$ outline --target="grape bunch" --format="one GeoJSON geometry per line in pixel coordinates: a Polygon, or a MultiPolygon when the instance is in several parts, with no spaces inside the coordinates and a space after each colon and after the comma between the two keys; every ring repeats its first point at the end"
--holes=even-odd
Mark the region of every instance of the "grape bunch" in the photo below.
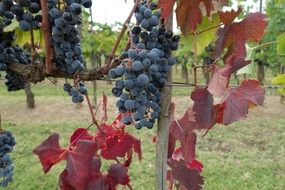
{"type": "Polygon", "coordinates": [[[40,28],[40,22],[42,21],[42,17],[39,13],[41,9],[40,0],[31,0],[33,1],[25,0],[14,1],[12,0],[3,0],[0,4],[0,16],[4,18],[6,18],[2,20],[1,26],[4,27],[10,24],[15,17],[19,24],[19,28],[24,31],[28,31],[32,29],[36,30],[40,28]]]}
{"type": "Polygon", "coordinates": [[[24,51],[21,47],[17,46],[12,46],[12,42],[14,38],[14,36],[13,32],[9,32],[5,33],[4,32],[0,32],[0,71],[6,71],[6,77],[5,75],[6,81],[5,83],[7,87],[8,92],[9,91],[15,91],[19,90],[24,89],[25,85],[25,81],[21,76],[16,73],[9,70],[7,70],[7,63],[11,63],[24,64],[28,64],[32,62],[31,55],[28,53],[24,52],[24,51]]]}
{"type": "Polygon", "coordinates": [[[78,103],[83,102],[84,98],[83,96],[87,94],[87,89],[84,83],[83,82],[79,82],[77,86],[78,87],[74,87],[69,83],[65,83],[64,86],[64,91],[68,93],[72,98],[72,102],[74,103],[78,103]]]}
{"type": "Polygon", "coordinates": [[[82,12],[82,6],[86,8],[90,8],[92,4],[92,0],[83,0],[79,1],[71,0],[65,0],[65,9],[59,9],[57,5],[57,0],[48,0],[49,14],[49,21],[52,35],[51,39],[51,43],[55,53],[55,57],[54,60],[58,68],[67,73],[73,74],[77,71],[84,70],[84,59],[82,53],[82,49],[80,43],[79,31],[76,27],[81,24],[82,20],[80,16],[82,12]]]}
{"type": "Polygon", "coordinates": [[[161,11],[156,9],[158,7],[156,3],[147,3],[147,1],[142,1],[136,10],[135,15],[137,23],[129,33],[131,36],[131,46],[126,52],[122,52],[121,56],[122,64],[109,71],[109,78],[116,79],[115,86],[112,90],[113,95],[120,98],[119,99],[116,104],[120,112],[125,114],[122,120],[123,123],[127,125],[134,123],[136,128],[140,129],[144,127],[151,129],[159,115],[161,109],[159,105],[160,102],[163,97],[160,90],[166,83],[168,74],[171,69],[171,66],[176,63],[176,59],[170,55],[172,51],[177,50],[180,37],[165,29],[164,26],[159,26],[160,17],[161,11]]]}
{"type": "MultiPolygon", "coordinates": [[[[78,71],[84,70],[84,60],[81,47],[79,33],[77,26],[81,24],[82,21],[81,16],[82,10],[82,6],[89,9],[92,5],[92,0],[65,0],[64,3],[65,8],[61,10],[58,6],[58,0],[48,0],[49,16],[49,22],[51,30],[51,44],[55,54],[54,61],[57,68],[69,74],[74,74],[78,71]]],[[[83,95],[87,94],[87,89],[81,81],[78,88],[74,88],[69,84],[67,82],[64,86],[64,90],[69,93],[70,96],[72,96],[72,102],[77,103],[84,101],[83,95]]]]}
{"type": "Polygon", "coordinates": [[[13,179],[13,164],[11,159],[9,155],[7,154],[9,153],[13,150],[13,146],[16,144],[15,141],[14,137],[12,136],[11,132],[7,131],[3,131],[5,132],[0,132],[0,186],[3,187],[7,187],[9,182],[11,182],[13,179]]]}

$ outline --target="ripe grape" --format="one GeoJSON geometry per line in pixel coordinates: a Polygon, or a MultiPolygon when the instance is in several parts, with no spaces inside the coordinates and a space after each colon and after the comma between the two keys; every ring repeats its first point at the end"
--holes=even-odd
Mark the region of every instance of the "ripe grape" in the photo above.
{"type": "Polygon", "coordinates": [[[116,73],[116,68],[111,70],[109,72],[109,77],[114,79],[118,78],[115,88],[122,90],[117,106],[121,113],[130,113],[131,117],[128,116],[123,118],[122,122],[128,125],[133,123],[138,130],[144,127],[151,129],[159,115],[161,109],[159,105],[162,98],[160,90],[166,83],[166,79],[171,68],[177,61],[171,56],[171,52],[177,49],[180,38],[178,35],[174,35],[173,32],[168,31],[162,26],[158,26],[161,14],[156,3],[149,3],[143,0],[136,10],[135,15],[138,23],[131,29],[132,33],[132,46],[121,54],[122,64],[118,68],[123,71],[124,69],[124,73],[116,73]]]}

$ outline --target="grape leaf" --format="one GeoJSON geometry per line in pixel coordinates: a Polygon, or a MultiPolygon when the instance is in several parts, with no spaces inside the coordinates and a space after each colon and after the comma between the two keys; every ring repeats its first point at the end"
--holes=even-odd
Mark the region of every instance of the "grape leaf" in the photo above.
{"type": "Polygon", "coordinates": [[[178,25],[184,35],[187,35],[195,32],[198,25],[201,24],[202,20],[203,14],[201,7],[201,5],[204,5],[206,11],[206,15],[209,17],[211,16],[211,12],[215,10],[214,2],[217,4],[224,4],[225,2],[221,0],[214,1],[212,0],[182,0],[178,2],[178,5],[176,11],[176,16],[178,25]]]}
{"type": "Polygon", "coordinates": [[[186,162],[183,160],[179,160],[179,161],[171,159],[168,162],[169,167],[172,169],[172,173],[173,177],[183,185],[189,190],[201,190],[204,182],[203,178],[200,174],[196,169],[189,169],[187,166],[186,162]]]}
{"type": "Polygon", "coordinates": [[[158,5],[161,9],[162,7],[162,10],[161,17],[165,19],[166,20],[168,19],[173,10],[174,5],[176,1],[177,0],[159,0],[158,5]]]}
{"type": "Polygon", "coordinates": [[[109,190],[109,185],[107,179],[107,177],[102,174],[100,170],[101,168],[101,160],[97,157],[93,157],[90,165],[88,181],[86,186],[86,190],[109,190]]]}
{"type": "Polygon", "coordinates": [[[243,58],[241,57],[237,57],[233,54],[227,58],[225,62],[225,66],[222,68],[220,68],[216,65],[211,65],[213,66],[209,69],[212,70],[213,75],[210,81],[208,86],[208,90],[211,94],[219,96],[223,96],[227,90],[229,86],[230,80],[232,74],[250,63],[252,61],[247,61],[243,58]]]}
{"type": "Polygon", "coordinates": [[[65,178],[67,183],[77,190],[85,190],[85,188],[89,175],[88,170],[89,172],[90,165],[94,155],[96,152],[98,147],[96,142],[87,140],[79,140],[76,145],[75,149],[73,151],[69,151],[66,168],[67,174],[66,178],[65,178]]]}
{"type": "Polygon", "coordinates": [[[225,68],[220,68],[216,65],[212,65],[210,69],[212,70],[212,77],[210,81],[208,86],[208,90],[211,94],[215,95],[220,96],[224,95],[228,88],[230,80],[231,74],[231,69],[229,66],[223,67],[225,68]]]}
{"type": "Polygon", "coordinates": [[[142,155],[141,148],[141,144],[140,140],[137,139],[130,135],[126,133],[124,134],[118,134],[111,136],[106,139],[106,145],[101,151],[102,157],[109,160],[113,160],[117,158],[118,157],[124,157],[127,153],[129,151],[132,149],[137,153],[140,160],[141,160],[141,153],[142,155]]]}
{"type": "Polygon", "coordinates": [[[238,15],[242,12],[242,8],[240,6],[236,12],[233,8],[231,11],[221,12],[223,11],[218,11],[219,16],[220,20],[223,24],[228,25],[232,23],[238,15]]]}
{"type": "Polygon", "coordinates": [[[77,190],[74,188],[68,183],[66,178],[68,174],[67,170],[66,169],[60,174],[59,179],[59,184],[60,190],[77,190]]]}
{"type": "Polygon", "coordinates": [[[219,57],[222,53],[222,49],[228,48],[227,54],[225,55],[224,59],[226,59],[231,55],[236,54],[234,55],[238,58],[240,57],[245,58],[246,56],[246,49],[245,44],[247,41],[252,42],[259,42],[262,38],[264,36],[265,30],[267,26],[266,16],[264,14],[257,12],[259,13],[251,13],[246,16],[241,22],[236,22],[219,29],[218,34],[219,38],[216,42],[215,58],[219,57]]]}
{"type": "Polygon", "coordinates": [[[200,172],[202,172],[203,168],[203,164],[199,161],[195,159],[193,159],[188,165],[187,167],[190,169],[195,169],[200,172]]]}
{"type": "Polygon", "coordinates": [[[207,16],[203,16],[201,24],[198,25],[196,31],[200,35],[196,35],[196,36],[194,40],[194,35],[181,36],[180,45],[180,49],[179,47],[178,51],[174,54],[184,56],[186,52],[187,53],[194,52],[193,42],[196,40],[197,44],[196,45],[196,49],[197,55],[201,55],[204,51],[205,47],[208,45],[215,39],[218,28],[214,28],[214,27],[220,24],[220,22],[219,17],[217,13],[214,14],[213,13],[210,20],[207,16]],[[208,28],[213,28],[213,29],[207,31],[205,30],[210,29],[208,28]],[[205,31],[207,32],[203,32],[201,31],[205,31]],[[200,33],[198,32],[202,32],[202,33],[200,33]]]}
{"type": "Polygon", "coordinates": [[[53,165],[61,161],[62,160],[66,159],[67,151],[64,149],[60,148],[59,141],[59,135],[55,133],[54,133],[47,138],[44,142],[33,150],[33,153],[37,155],[38,155],[39,158],[43,167],[43,171],[46,173],[50,170],[53,165]]]}
{"type": "Polygon", "coordinates": [[[106,139],[110,136],[114,136],[112,135],[116,134],[117,130],[116,130],[112,127],[111,126],[106,124],[102,124],[101,126],[100,124],[100,129],[102,130],[98,130],[95,136],[96,142],[98,142],[100,148],[104,148],[106,145],[106,139]]]}
{"type": "Polygon", "coordinates": [[[123,165],[118,164],[114,164],[112,165],[111,165],[108,171],[107,178],[110,185],[111,189],[115,190],[117,185],[119,184],[123,185],[127,185],[130,181],[130,177],[128,176],[128,172],[127,168],[122,166],[123,165]]]}
{"type": "Polygon", "coordinates": [[[224,111],[223,118],[223,124],[227,125],[235,121],[237,121],[241,119],[246,117],[249,109],[250,108],[254,107],[252,106],[262,105],[264,98],[265,91],[259,83],[258,81],[252,80],[247,80],[242,82],[242,83],[239,87],[235,88],[229,89],[226,95],[221,102],[226,104],[226,107],[224,111]]]}
{"type": "Polygon", "coordinates": [[[191,94],[191,98],[194,102],[193,109],[196,122],[203,125],[208,125],[213,122],[214,115],[213,98],[212,96],[207,89],[202,87],[197,87],[191,94]]]}
{"type": "Polygon", "coordinates": [[[77,128],[71,136],[70,139],[70,146],[71,144],[73,148],[79,140],[93,140],[93,136],[91,136],[88,132],[86,128],[78,128],[78,130],[77,128]]]}

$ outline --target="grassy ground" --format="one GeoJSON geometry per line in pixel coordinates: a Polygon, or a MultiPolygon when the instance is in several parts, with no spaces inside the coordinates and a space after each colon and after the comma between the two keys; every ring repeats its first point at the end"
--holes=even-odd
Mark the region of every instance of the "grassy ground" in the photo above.
{"type": "MultiPolygon", "coordinates": [[[[200,134],[198,139],[197,156],[204,163],[205,190],[285,190],[285,106],[280,104],[278,97],[271,96],[266,98],[264,106],[251,111],[247,119],[229,126],[217,126],[204,137],[200,134]]],[[[51,86],[49,82],[33,87],[33,91],[36,96],[36,109],[32,110],[26,109],[24,92],[7,93],[0,81],[0,111],[2,118],[2,128],[13,131],[17,140],[17,144],[12,155],[15,165],[15,177],[14,181],[6,190],[56,190],[58,186],[58,175],[64,167],[64,162],[56,166],[45,176],[41,170],[41,166],[36,156],[32,155],[32,149],[42,142],[48,135],[54,132],[58,132],[61,136],[61,145],[66,147],[69,136],[75,128],[88,126],[90,122],[89,114],[85,104],[81,107],[72,105],[69,97],[62,91],[61,86],[51,86]]],[[[152,142],[152,138],[155,134],[155,130],[146,130],[138,131],[130,129],[134,135],[142,139],[143,153],[143,159],[141,163],[135,160],[130,170],[130,174],[133,178],[131,183],[135,190],[154,190],[154,186],[155,180],[154,175],[155,146],[152,142]]],[[[173,98],[177,105],[177,114],[179,117],[191,102],[189,96],[190,89],[186,88],[176,89],[173,90],[175,98],[173,98]]],[[[110,120],[115,117],[116,110],[114,105],[115,99],[110,97],[109,100],[109,116],[110,120]]],[[[100,82],[100,87],[99,94],[110,92],[110,87],[104,82],[100,82]]]]}

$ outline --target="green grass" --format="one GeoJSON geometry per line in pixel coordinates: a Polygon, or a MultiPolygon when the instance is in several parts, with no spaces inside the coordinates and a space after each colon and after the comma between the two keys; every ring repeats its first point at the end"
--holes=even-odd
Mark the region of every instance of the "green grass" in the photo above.
{"type": "MultiPolygon", "coordinates": [[[[204,165],[203,175],[205,178],[204,190],[285,190],[285,118],[268,118],[261,116],[241,121],[229,126],[217,126],[204,137],[202,133],[198,136],[197,154],[198,160],[202,161],[204,165]]],[[[4,86],[0,84],[0,113],[5,116],[6,111],[14,116],[7,119],[2,117],[2,128],[13,132],[17,141],[14,151],[11,155],[14,159],[15,167],[14,181],[6,190],[54,190],[58,189],[58,176],[65,166],[64,160],[58,165],[54,166],[48,174],[43,174],[38,158],[31,151],[53,132],[58,132],[61,136],[60,142],[63,147],[66,147],[70,135],[75,128],[87,126],[89,121],[82,120],[80,115],[70,121],[63,107],[62,120],[41,120],[34,122],[27,122],[21,115],[17,115],[10,111],[17,106],[25,106],[25,99],[24,92],[7,93],[4,86]]],[[[155,146],[152,142],[152,138],[155,134],[155,130],[140,130],[142,131],[131,130],[131,132],[142,140],[143,158],[141,163],[135,158],[133,163],[129,171],[132,179],[131,184],[135,190],[154,190],[155,182],[155,146]]],[[[33,87],[37,104],[42,104],[47,106],[51,103],[61,102],[64,100],[69,103],[69,98],[62,90],[61,83],[57,86],[52,86],[48,83],[44,83],[33,87]]],[[[190,92],[190,88],[181,88],[173,90],[175,101],[185,97],[190,92]]],[[[106,82],[99,82],[100,87],[99,94],[104,92],[110,94],[110,86],[106,85],[106,82]]],[[[178,108],[187,106],[189,101],[185,99],[185,105],[177,105],[178,108]]],[[[283,105],[280,110],[281,116],[285,109],[283,105]]],[[[106,171],[106,163],[101,171],[106,171]]],[[[29,112],[42,112],[38,109],[29,112]]],[[[111,120],[116,115],[110,115],[111,120]]],[[[29,110],[22,108],[23,112],[29,110]]]]}
{"type": "MultiPolygon", "coordinates": [[[[242,190],[246,189],[253,190],[282,190],[285,186],[285,151],[284,147],[285,123],[284,119],[273,121],[263,121],[249,122],[245,121],[231,126],[224,127],[218,126],[213,130],[209,132],[207,136],[203,138],[199,137],[197,149],[198,159],[202,161],[204,165],[205,187],[206,190],[238,189],[242,190]]],[[[6,189],[11,190],[44,190],[57,189],[58,176],[64,167],[64,162],[56,166],[45,176],[41,170],[41,166],[36,156],[31,153],[33,148],[39,144],[50,134],[57,131],[61,136],[61,145],[66,147],[68,138],[74,129],[78,127],[82,127],[81,123],[68,123],[62,124],[52,123],[45,125],[31,125],[27,124],[17,125],[11,122],[3,122],[3,128],[13,131],[18,142],[12,155],[15,163],[15,177],[14,182],[6,189]]],[[[132,131],[135,135],[141,137],[143,148],[143,159],[141,163],[135,160],[130,169],[130,173],[134,189],[140,189],[145,190],[154,189],[155,177],[154,169],[155,152],[155,148],[151,141],[155,131],[146,131],[132,131]]]]}

